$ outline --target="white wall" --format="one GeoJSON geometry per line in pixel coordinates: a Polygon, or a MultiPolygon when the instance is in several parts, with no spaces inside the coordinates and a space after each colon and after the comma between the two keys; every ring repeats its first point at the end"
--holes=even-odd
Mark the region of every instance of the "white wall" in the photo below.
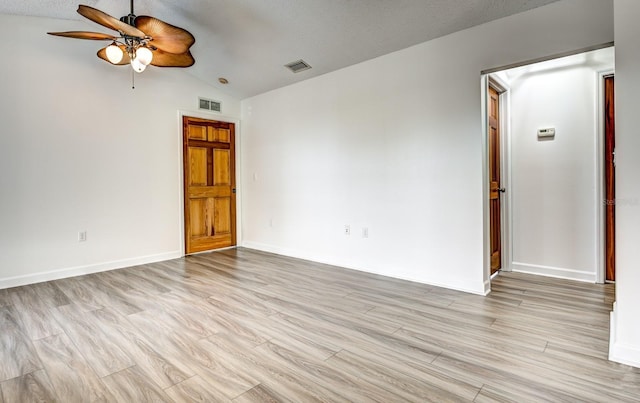
{"type": "Polygon", "coordinates": [[[239,117],[239,102],[214,88],[194,79],[183,70],[151,68],[136,77],[136,89],[132,91],[130,67],[113,67],[95,57],[102,42],[74,40],[45,35],[47,31],[84,30],[95,27],[80,22],[0,15],[0,53],[3,57],[0,69],[0,288],[59,277],[180,256],[182,252],[180,218],[181,172],[181,129],[177,111],[196,109],[198,95],[223,101],[224,115],[239,117]],[[80,244],[76,238],[79,230],[88,230],[88,241],[80,244]]]}
{"type": "Polygon", "coordinates": [[[613,52],[611,48],[541,63],[534,66],[513,70],[511,74],[520,74],[510,81],[511,99],[509,117],[511,121],[511,187],[509,191],[512,209],[512,261],[510,265],[513,270],[593,282],[596,281],[598,266],[598,182],[602,176],[597,172],[596,149],[598,132],[597,125],[598,72],[613,68],[613,52]],[[611,64],[591,66],[588,62],[594,53],[608,53],[611,58],[611,64]],[[551,139],[538,139],[537,130],[549,127],[556,128],[556,136],[551,139]]]}
{"type": "Polygon", "coordinates": [[[640,181],[637,176],[640,171],[640,132],[640,115],[638,111],[638,99],[640,92],[640,54],[638,50],[638,38],[640,38],[640,28],[637,18],[640,14],[640,3],[635,0],[615,0],[616,75],[615,79],[616,103],[616,285],[616,304],[612,317],[610,359],[640,367],[640,268],[640,190],[640,181]]]}
{"type": "Polygon", "coordinates": [[[486,222],[480,74],[483,70],[605,43],[613,40],[612,1],[566,0],[454,34],[332,73],[242,101],[243,137],[242,145],[244,201],[242,207],[245,221],[243,245],[247,246],[477,293],[485,293],[488,287],[488,274],[485,242],[486,222]],[[346,237],[342,231],[345,224],[351,224],[352,234],[346,237]],[[361,238],[361,227],[369,227],[369,239],[361,238]]]}

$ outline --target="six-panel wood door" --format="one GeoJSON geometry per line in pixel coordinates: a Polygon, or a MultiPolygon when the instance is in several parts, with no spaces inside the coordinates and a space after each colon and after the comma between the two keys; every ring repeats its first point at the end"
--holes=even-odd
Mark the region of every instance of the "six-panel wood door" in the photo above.
{"type": "Polygon", "coordinates": [[[500,163],[501,159],[500,152],[499,108],[499,94],[495,89],[490,87],[488,101],[488,140],[489,162],[490,198],[489,204],[490,210],[490,241],[491,263],[491,273],[493,274],[501,268],[501,207],[500,194],[502,190],[500,187],[500,170],[501,172],[500,163]]]}
{"type": "Polygon", "coordinates": [[[184,200],[185,230],[185,250],[186,254],[234,246],[236,242],[235,147],[234,148],[235,127],[233,123],[214,121],[190,117],[183,117],[184,200]]]}

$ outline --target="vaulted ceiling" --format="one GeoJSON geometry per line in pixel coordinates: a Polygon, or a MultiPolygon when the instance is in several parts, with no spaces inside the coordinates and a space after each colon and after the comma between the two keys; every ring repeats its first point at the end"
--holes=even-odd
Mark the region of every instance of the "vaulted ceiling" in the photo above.
{"type": "MultiPolygon", "coordinates": [[[[197,38],[192,50],[197,63],[187,71],[195,76],[238,98],[248,97],[332,71],[486,22],[542,6],[559,0],[253,0],[135,0],[135,15],[150,15],[188,30],[197,38]],[[313,67],[309,70],[294,74],[283,66],[287,63],[302,59],[313,67]],[[223,85],[218,82],[219,76],[228,79],[229,84],[223,85]]],[[[0,4],[0,13],[86,21],[86,30],[104,32],[108,30],[76,14],[77,0],[3,0],[0,4]]],[[[84,4],[97,8],[117,18],[129,13],[130,0],[79,0],[84,4]]],[[[43,34],[48,28],[43,25],[43,34]]]]}

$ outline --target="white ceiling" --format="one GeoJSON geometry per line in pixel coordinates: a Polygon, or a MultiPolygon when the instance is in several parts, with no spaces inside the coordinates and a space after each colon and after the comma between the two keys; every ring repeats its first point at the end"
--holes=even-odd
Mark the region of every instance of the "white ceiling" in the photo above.
{"type": "MultiPolygon", "coordinates": [[[[150,15],[188,30],[197,38],[192,50],[197,63],[189,69],[190,73],[234,96],[245,98],[367,60],[457,31],[551,3],[558,0],[135,0],[136,15],[150,15]],[[313,69],[295,74],[284,68],[285,64],[303,58],[313,69]],[[225,87],[217,82],[219,76],[230,80],[225,87]]],[[[78,0],[3,0],[0,4],[0,13],[80,20],[85,20],[76,12],[78,0]]],[[[99,9],[117,18],[129,13],[129,0],[80,0],[85,4],[99,9]]],[[[104,28],[85,19],[87,31],[109,32],[104,28]]]]}

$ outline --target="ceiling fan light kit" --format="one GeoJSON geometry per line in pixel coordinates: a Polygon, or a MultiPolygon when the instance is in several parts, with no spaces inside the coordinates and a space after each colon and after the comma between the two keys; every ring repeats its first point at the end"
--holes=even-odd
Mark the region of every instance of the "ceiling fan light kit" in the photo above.
{"type": "Polygon", "coordinates": [[[114,41],[113,43],[106,48],[106,55],[109,61],[113,64],[118,64],[123,58],[124,52],[118,47],[116,42],[114,41]]]}
{"type": "Polygon", "coordinates": [[[119,20],[101,11],[86,5],[79,5],[77,12],[83,16],[105,27],[118,31],[119,36],[93,32],[78,31],[58,32],[49,32],[50,35],[89,40],[108,40],[112,43],[96,52],[98,57],[114,65],[130,65],[134,71],[140,73],[144,71],[148,65],[160,67],[190,67],[196,62],[189,50],[196,39],[187,31],[150,16],[135,16],[134,11],[133,0],[131,0],[131,13],[119,20]]]}
{"type": "MultiPolygon", "coordinates": [[[[119,65],[123,59],[125,54],[125,50],[129,58],[133,70],[139,73],[143,71],[153,60],[153,53],[145,44],[139,43],[134,39],[125,38],[126,44],[119,43],[125,48],[124,50],[118,46],[118,42],[116,40],[110,45],[105,48],[106,60],[115,65],[119,65]]],[[[98,55],[100,56],[100,51],[98,55]]]]}

